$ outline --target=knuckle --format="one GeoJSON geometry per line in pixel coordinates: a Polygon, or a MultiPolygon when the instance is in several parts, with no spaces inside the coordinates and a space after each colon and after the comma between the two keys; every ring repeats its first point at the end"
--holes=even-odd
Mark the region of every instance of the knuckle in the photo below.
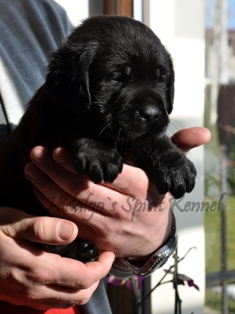
{"type": "Polygon", "coordinates": [[[80,299],[78,303],[78,305],[83,305],[87,303],[91,297],[92,294],[90,293],[88,294],[84,295],[86,296],[80,297],[80,299]]]}
{"type": "Polygon", "coordinates": [[[43,217],[38,217],[40,218],[36,218],[33,222],[31,230],[30,229],[31,235],[34,239],[35,238],[39,241],[43,241],[45,237],[45,221],[43,217]]]}
{"type": "Polygon", "coordinates": [[[80,285],[78,285],[81,290],[85,290],[90,288],[90,287],[94,282],[95,281],[91,278],[92,277],[88,275],[87,277],[82,280],[83,281],[78,284],[80,285]]]}
{"type": "Polygon", "coordinates": [[[40,266],[39,264],[35,264],[34,267],[28,270],[25,276],[30,284],[31,285],[36,286],[40,286],[49,284],[53,282],[53,274],[50,270],[40,266]]]}
{"type": "Polygon", "coordinates": [[[87,303],[90,299],[94,291],[97,287],[98,286],[98,282],[95,284],[94,284],[92,288],[82,291],[82,295],[80,291],[79,296],[77,303],[76,301],[77,306],[78,305],[83,305],[87,303]]]}

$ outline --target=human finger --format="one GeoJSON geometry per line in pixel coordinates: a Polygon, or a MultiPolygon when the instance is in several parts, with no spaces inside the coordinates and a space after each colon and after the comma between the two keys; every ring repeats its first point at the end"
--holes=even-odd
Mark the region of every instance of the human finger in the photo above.
{"type": "Polygon", "coordinates": [[[209,130],[207,128],[201,127],[189,127],[191,128],[187,128],[180,130],[173,135],[171,139],[177,146],[179,148],[184,152],[186,153],[191,149],[205,144],[209,142],[211,138],[211,134],[209,130]]]}
{"type": "MultiPolygon", "coordinates": [[[[53,203],[59,204],[66,203],[67,208],[68,210],[76,205],[74,203],[74,199],[88,206],[91,204],[93,208],[100,210],[100,202],[107,202],[107,197],[113,200],[114,199],[118,202],[118,196],[116,191],[106,187],[102,187],[102,185],[96,184],[84,176],[75,174],[58,165],[55,161],[46,154],[43,147],[35,147],[31,152],[31,159],[33,163],[29,163],[25,168],[25,172],[26,176],[42,194],[43,194],[53,203]],[[92,200],[93,196],[95,196],[95,200],[92,200]],[[68,197],[72,195],[72,198],[68,197]]],[[[78,204],[79,207],[82,204],[78,204]]]]}
{"type": "MultiPolygon", "coordinates": [[[[41,284],[46,285],[58,286],[61,291],[68,289],[78,289],[82,290],[87,289],[96,282],[105,277],[111,268],[115,257],[113,252],[106,251],[101,253],[96,261],[89,262],[85,264],[79,261],[72,259],[59,256],[60,255],[44,252],[43,251],[43,256],[49,261],[45,267],[48,270],[47,277],[42,279],[41,284]]],[[[41,265],[41,270],[43,270],[41,265]]],[[[40,261],[37,263],[40,264],[40,261]]]]}
{"type": "Polygon", "coordinates": [[[7,235],[14,238],[18,238],[28,240],[34,242],[49,244],[64,244],[72,242],[76,238],[78,231],[76,224],[70,221],[58,218],[50,217],[38,217],[32,216],[20,210],[12,208],[1,208],[0,213],[0,223],[1,231],[7,235]]]}
{"type": "MultiPolygon", "coordinates": [[[[147,188],[149,184],[149,180],[146,174],[142,169],[124,164],[122,171],[118,176],[113,183],[103,183],[99,184],[129,196],[137,196],[142,198],[146,198],[146,188],[144,191],[143,186],[147,188]],[[141,182],[141,185],[138,183],[141,182]]],[[[67,150],[63,147],[59,147],[54,150],[53,155],[54,160],[63,167],[68,170],[72,172],[76,173],[72,165],[70,157],[67,150]]],[[[104,193],[107,191],[104,189],[104,193]]]]}

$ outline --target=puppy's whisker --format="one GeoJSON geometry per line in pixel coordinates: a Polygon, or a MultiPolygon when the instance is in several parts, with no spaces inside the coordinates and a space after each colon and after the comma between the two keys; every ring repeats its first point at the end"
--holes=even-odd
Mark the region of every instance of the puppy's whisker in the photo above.
{"type": "Polygon", "coordinates": [[[115,143],[115,147],[117,150],[119,146],[121,149],[122,145],[121,146],[122,142],[121,131],[123,129],[119,128],[115,143]]]}
{"type": "Polygon", "coordinates": [[[106,130],[112,126],[112,122],[111,122],[107,124],[101,129],[101,130],[98,136],[99,139],[101,136],[105,131],[106,130]]]}
{"type": "Polygon", "coordinates": [[[168,136],[171,136],[178,131],[178,130],[183,128],[184,126],[178,121],[174,120],[170,120],[170,122],[167,129],[167,132],[166,132],[168,136]]]}
{"type": "Polygon", "coordinates": [[[99,140],[100,139],[102,134],[103,139],[108,138],[106,137],[110,136],[111,131],[116,127],[116,124],[114,123],[115,119],[114,117],[113,120],[106,124],[101,130],[98,136],[99,140]]]}

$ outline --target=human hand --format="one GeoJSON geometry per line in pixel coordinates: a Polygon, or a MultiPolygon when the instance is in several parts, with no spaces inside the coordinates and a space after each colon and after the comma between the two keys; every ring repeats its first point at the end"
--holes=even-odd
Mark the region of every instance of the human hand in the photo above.
{"type": "MultiPolygon", "coordinates": [[[[32,162],[26,166],[26,176],[36,187],[35,194],[43,205],[52,215],[66,218],[74,221],[78,225],[81,237],[94,243],[100,251],[107,250],[113,251],[117,257],[141,258],[153,252],[165,242],[171,229],[170,195],[160,196],[149,180],[144,171],[138,168],[124,165],[122,172],[112,184],[95,184],[86,177],[76,174],[66,150],[58,147],[53,153],[53,159],[47,156],[46,148],[37,147],[32,150],[31,155],[32,162]]],[[[183,151],[187,151],[194,147],[204,144],[210,140],[210,132],[204,128],[198,127],[181,130],[173,136],[173,140],[183,151]]]]}
{"type": "Polygon", "coordinates": [[[47,217],[37,217],[31,216],[17,209],[1,207],[0,212],[0,279],[1,283],[0,288],[0,300],[8,302],[16,305],[23,305],[44,311],[53,308],[64,308],[84,304],[87,302],[97,287],[100,279],[106,276],[113,262],[114,256],[112,252],[105,252],[100,255],[98,261],[85,264],[78,261],[62,257],[42,251],[34,242],[53,244],[65,244],[74,240],[78,233],[76,225],[74,223],[57,218],[47,217]]]}

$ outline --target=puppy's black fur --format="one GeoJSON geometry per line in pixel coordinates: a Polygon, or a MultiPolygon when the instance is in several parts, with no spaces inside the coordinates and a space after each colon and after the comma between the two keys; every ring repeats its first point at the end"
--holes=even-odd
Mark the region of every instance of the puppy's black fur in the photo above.
{"type": "Polygon", "coordinates": [[[16,207],[33,214],[45,214],[41,206],[33,195],[32,188],[24,177],[24,166],[29,160],[29,152],[35,145],[45,145],[50,151],[59,146],[66,146],[70,151],[74,165],[78,173],[86,174],[96,183],[101,181],[112,182],[122,170],[123,162],[140,167],[145,170],[161,194],[170,191],[175,198],[179,198],[194,188],[196,171],[193,165],[170,140],[164,133],[169,123],[169,115],[173,109],[174,86],[174,73],[171,57],[154,33],[141,23],[129,18],[113,16],[100,16],[88,19],[74,31],[61,48],[53,54],[45,84],[41,87],[32,100],[18,127],[0,149],[0,206],[16,207]]]}

